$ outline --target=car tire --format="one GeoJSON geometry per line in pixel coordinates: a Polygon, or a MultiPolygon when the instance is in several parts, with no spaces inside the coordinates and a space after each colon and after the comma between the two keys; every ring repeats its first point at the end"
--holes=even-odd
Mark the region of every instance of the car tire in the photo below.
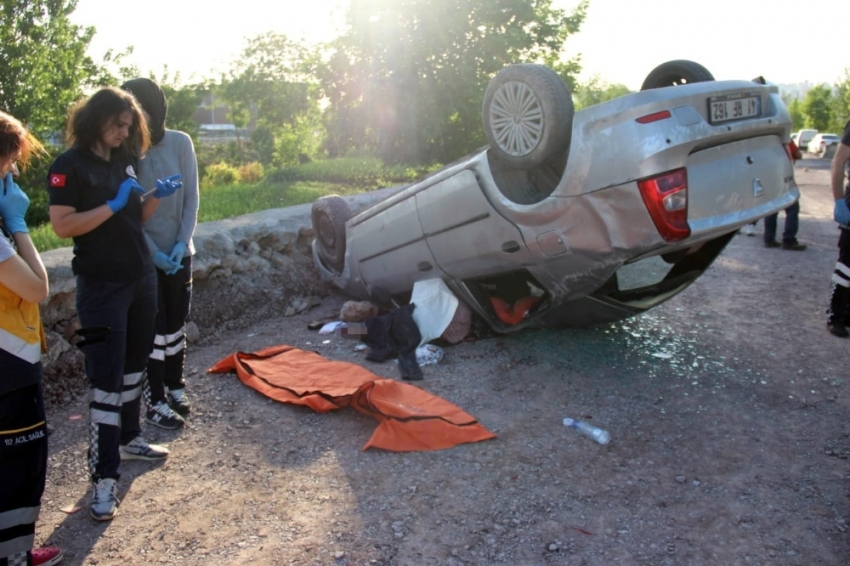
{"type": "Polygon", "coordinates": [[[713,81],[714,77],[706,68],[699,64],[692,61],[684,60],[675,60],[661,64],[651,71],[644,81],[640,90],[642,91],[672,86],[676,86],[693,83],[713,81]]]}
{"type": "Polygon", "coordinates": [[[345,260],[346,240],[346,234],[345,225],[351,214],[348,203],[341,197],[337,195],[327,195],[314,201],[311,213],[312,225],[315,232],[319,256],[327,265],[338,272],[343,270],[345,260]]]}
{"type": "Polygon", "coordinates": [[[564,156],[568,152],[571,138],[574,109],[570,91],[559,75],[546,66],[534,64],[515,64],[504,68],[491,80],[485,93],[482,112],[484,129],[492,152],[498,160],[511,167],[522,169],[531,169],[559,155],[564,156]]]}

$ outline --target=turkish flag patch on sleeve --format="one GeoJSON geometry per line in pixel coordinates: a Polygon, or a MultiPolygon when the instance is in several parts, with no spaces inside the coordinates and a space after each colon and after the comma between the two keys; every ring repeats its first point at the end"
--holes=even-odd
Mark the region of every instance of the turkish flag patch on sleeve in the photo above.
{"type": "Polygon", "coordinates": [[[53,188],[61,188],[65,187],[66,175],[60,174],[51,174],[49,181],[49,186],[53,188]]]}

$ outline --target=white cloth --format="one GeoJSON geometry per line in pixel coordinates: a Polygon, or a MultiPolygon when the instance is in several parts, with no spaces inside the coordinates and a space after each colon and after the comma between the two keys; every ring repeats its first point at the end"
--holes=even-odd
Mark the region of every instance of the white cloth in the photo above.
{"type": "Polygon", "coordinates": [[[412,315],[420,331],[422,339],[419,345],[421,346],[441,336],[451,321],[458,306],[458,300],[441,279],[430,279],[432,280],[419,281],[414,284],[410,302],[416,305],[412,315]]]}

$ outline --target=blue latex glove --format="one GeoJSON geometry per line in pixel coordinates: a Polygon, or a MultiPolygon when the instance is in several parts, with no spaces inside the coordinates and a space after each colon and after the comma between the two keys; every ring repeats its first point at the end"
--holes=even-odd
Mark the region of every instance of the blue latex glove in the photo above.
{"type": "Polygon", "coordinates": [[[182,180],[181,182],[182,175],[178,174],[156,180],[156,189],[152,195],[155,198],[164,198],[172,195],[177,189],[182,188],[182,180]]]}
{"type": "Polygon", "coordinates": [[[106,203],[114,214],[123,209],[126,205],[132,192],[143,194],[145,191],[133,177],[128,177],[119,187],[116,196],[111,200],[107,201],[106,203]]]}
{"type": "Polygon", "coordinates": [[[168,255],[161,251],[157,251],[153,254],[152,259],[156,267],[162,270],[167,274],[176,268],[178,269],[183,266],[178,263],[175,267],[175,263],[169,259],[168,255]]]}
{"type": "Polygon", "coordinates": [[[11,171],[5,178],[2,193],[0,196],[0,214],[7,228],[12,234],[22,232],[29,232],[25,221],[25,215],[28,209],[30,202],[28,197],[15,182],[11,171]]]}
{"type": "Polygon", "coordinates": [[[178,262],[175,267],[171,269],[172,270],[166,272],[166,275],[173,275],[175,274],[183,268],[182,264],[178,262]]]}
{"type": "Polygon", "coordinates": [[[850,224],[850,209],[844,199],[835,199],[834,214],[834,220],[838,223],[842,225],[846,225],[850,224]]]}
{"type": "Polygon", "coordinates": [[[183,269],[183,255],[186,251],[186,244],[183,242],[176,242],[171,250],[171,255],[168,256],[168,259],[180,266],[176,268],[171,270],[171,272],[166,272],[166,275],[173,275],[182,269],[183,269]]]}
{"type": "Polygon", "coordinates": [[[187,246],[187,244],[181,241],[177,241],[174,245],[169,255],[169,259],[173,262],[177,263],[181,263],[185,253],[187,246]]]}

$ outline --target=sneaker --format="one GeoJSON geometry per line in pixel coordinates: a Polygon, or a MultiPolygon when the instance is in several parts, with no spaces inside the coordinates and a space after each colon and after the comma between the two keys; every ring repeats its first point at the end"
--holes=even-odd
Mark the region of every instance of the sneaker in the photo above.
{"type": "Polygon", "coordinates": [[[185,420],[178,414],[164,401],[160,401],[146,411],[145,421],[150,424],[168,430],[173,430],[181,427],[185,425],[185,420]]]}
{"type": "Polygon", "coordinates": [[[764,246],[767,248],[777,248],[782,247],[780,243],[774,240],[768,240],[764,242],[764,246]]]}
{"type": "Polygon", "coordinates": [[[52,566],[61,562],[63,557],[62,550],[54,546],[47,546],[31,550],[32,566],[52,566]]]}
{"type": "Polygon", "coordinates": [[[168,457],[169,449],[159,445],[148,444],[141,436],[134,438],[128,445],[119,445],[119,452],[121,460],[131,460],[136,459],[140,460],[155,461],[162,460],[168,457]]]}
{"type": "Polygon", "coordinates": [[[807,249],[807,246],[798,242],[795,240],[793,241],[782,241],[781,247],[783,250],[798,251],[803,251],[807,249]]]}
{"type": "Polygon", "coordinates": [[[850,334],[847,329],[846,326],[840,323],[829,323],[827,326],[828,330],[832,335],[843,338],[847,338],[850,334]]]}
{"type": "Polygon", "coordinates": [[[93,487],[92,499],[90,511],[92,517],[96,520],[101,521],[112,520],[117,512],[117,508],[120,502],[116,494],[117,488],[117,481],[113,478],[104,478],[97,481],[93,487]]]}
{"type": "Polygon", "coordinates": [[[755,226],[754,224],[747,224],[744,228],[744,233],[748,236],[754,236],[756,235],[756,231],[755,226]]]}
{"type": "Polygon", "coordinates": [[[167,394],[167,401],[169,406],[176,412],[181,415],[185,416],[190,413],[190,404],[184,389],[176,389],[174,390],[170,390],[167,394]]]}

